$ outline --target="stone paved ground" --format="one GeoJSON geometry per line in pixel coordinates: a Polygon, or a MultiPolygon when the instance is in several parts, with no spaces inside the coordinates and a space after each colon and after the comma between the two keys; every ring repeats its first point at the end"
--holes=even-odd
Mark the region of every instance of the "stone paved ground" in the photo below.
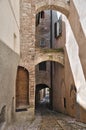
{"type": "Polygon", "coordinates": [[[36,119],[31,123],[26,122],[21,124],[18,124],[16,123],[12,125],[5,129],[8,130],[86,130],[86,124],[75,121],[76,120],[68,116],[64,115],[60,113],[58,113],[51,111],[45,107],[45,106],[44,104],[41,108],[40,106],[36,112],[36,119]]]}

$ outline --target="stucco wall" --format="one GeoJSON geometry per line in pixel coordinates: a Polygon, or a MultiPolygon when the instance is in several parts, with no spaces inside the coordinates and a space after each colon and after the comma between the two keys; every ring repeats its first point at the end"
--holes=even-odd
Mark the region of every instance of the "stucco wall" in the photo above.
{"type": "Polygon", "coordinates": [[[63,102],[64,98],[64,94],[65,94],[64,90],[61,89],[63,89],[62,86],[62,81],[64,81],[64,67],[59,64],[55,62],[53,64],[53,77],[52,75],[53,84],[52,89],[53,87],[53,98],[52,96],[53,104],[53,109],[60,112],[63,112],[64,110],[63,102]]]}
{"type": "MultiPolygon", "coordinates": [[[[85,80],[81,64],[79,57],[79,50],[78,45],[75,39],[74,35],[70,26],[68,22],[66,17],[63,16],[63,20],[64,20],[62,28],[62,37],[58,39],[57,40],[56,46],[59,47],[59,43],[61,47],[62,45],[64,49],[65,59],[65,65],[63,69],[59,66],[54,63],[56,65],[53,65],[53,84],[53,108],[54,110],[62,112],[74,117],[76,117],[77,120],[84,122],[86,122],[85,116],[86,112],[83,108],[82,109],[78,103],[77,104],[76,98],[78,90],[82,86],[84,86],[80,84],[85,84],[85,80]],[[66,109],[64,106],[64,97],[66,101],[66,109]],[[66,27],[66,31],[65,29],[66,27]],[[66,39],[65,37],[66,35],[66,39]],[[66,46],[65,44],[66,42],[66,46]]],[[[84,92],[83,93],[84,95],[84,92]]]]}
{"type": "Polygon", "coordinates": [[[86,1],[84,0],[83,1],[82,3],[82,0],[73,0],[75,6],[78,13],[81,24],[82,27],[85,35],[86,37],[86,9],[85,11],[86,7],[86,1]]]}
{"type": "Polygon", "coordinates": [[[76,88],[74,81],[73,76],[70,65],[67,53],[66,48],[65,49],[65,68],[64,71],[65,72],[64,76],[65,74],[64,79],[65,83],[64,84],[65,90],[66,104],[66,109],[65,109],[67,114],[71,116],[75,117],[77,109],[76,111],[76,90],[75,92],[76,88]]]}
{"type": "Polygon", "coordinates": [[[0,40],[1,40],[13,50],[17,53],[19,54],[20,52],[20,48],[19,33],[19,28],[20,30],[19,23],[19,18],[20,20],[19,15],[19,0],[13,1],[15,0],[1,0],[0,3],[0,40]]]}
{"type": "MultiPolygon", "coordinates": [[[[64,16],[64,20],[66,25],[66,47],[67,53],[69,60],[70,66],[71,68],[69,70],[68,68],[67,66],[65,73],[67,75],[65,76],[67,79],[67,76],[70,77],[71,81],[70,79],[70,84],[68,79],[68,83],[66,78],[66,87],[69,84],[70,87],[69,86],[69,90],[70,92],[70,89],[71,85],[74,84],[75,84],[77,94],[76,92],[76,102],[74,107],[75,110],[71,109],[71,97],[69,96],[69,105],[67,110],[70,115],[74,115],[75,112],[75,114],[77,119],[84,122],[86,121],[85,117],[86,113],[85,109],[81,108],[80,105],[79,106],[80,103],[84,105],[82,106],[85,107],[84,103],[82,102],[85,101],[85,90],[84,86],[85,88],[85,79],[81,63],[79,55],[79,50],[80,50],[78,46],[77,41],[76,41],[73,33],[69,23],[65,17],[64,16]],[[83,101],[82,101],[81,97],[82,98],[84,99],[83,101]],[[69,75],[68,73],[68,69],[69,71],[69,75]],[[74,79],[74,83],[73,83],[73,79],[74,79]],[[78,104],[78,108],[77,105],[77,103],[78,104]],[[83,93],[82,91],[83,89],[83,93]],[[74,111],[76,110],[76,112],[74,111]],[[71,72],[70,70],[71,69],[71,72]],[[84,98],[83,97],[84,95],[84,98]],[[79,102],[79,104],[78,103],[79,102]]],[[[69,95],[68,93],[70,93],[67,91],[67,94],[69,95]]]]}
{"type": "Polygon", "coordinates": [[[16,77],[17,67],[19,59],[18,53],[17,55],[16,53],[11,50],[13,49],[11,49],[1,41],[0,42],[0,114],[3,107],[4,106],[6,106],[5,113],[5,121],[9,122],[11,121],[11,117],[13,116],[15,108],[15,97],[14,99],[15,95],[15,89],[16,77]]]}

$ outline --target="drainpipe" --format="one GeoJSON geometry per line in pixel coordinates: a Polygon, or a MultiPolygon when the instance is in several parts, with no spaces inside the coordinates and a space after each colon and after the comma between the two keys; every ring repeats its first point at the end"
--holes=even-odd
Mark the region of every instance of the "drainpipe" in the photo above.
{"type": "Polygon", "coordinates": [[[52,44],[53,42],[52,39],[53,41],[52,36],[52,10],[50,10],[50,48],[52,48],[52,44]]]}
{"type": "MultiPolygon", "coordinates": [[[[50,61],[50,86],[51,84],[50,93],[50,108],[53,109],[53,101],[52,103],[53,98],[53,94],[52,81],[52,61],[50,61]]],[[[53,40],[52,37],[52,10],[50,10],[50,49],[52,49],[53,40]]]]}

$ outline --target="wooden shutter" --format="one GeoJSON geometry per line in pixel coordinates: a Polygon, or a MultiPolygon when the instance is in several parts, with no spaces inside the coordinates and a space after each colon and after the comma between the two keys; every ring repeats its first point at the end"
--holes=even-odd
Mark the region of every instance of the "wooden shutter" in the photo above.
{"type": "Polygon", "coordinates": [[[59,31],[60,25],[59,27],[59,22],[58,20],[55,24],[55,37],[56,39],[59,35],[59,31]]]}

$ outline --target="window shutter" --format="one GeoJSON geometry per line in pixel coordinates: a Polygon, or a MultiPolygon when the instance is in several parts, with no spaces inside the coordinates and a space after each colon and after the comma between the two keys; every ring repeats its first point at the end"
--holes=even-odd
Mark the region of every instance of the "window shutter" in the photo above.
{"type": "Polygon", "coordinates": [[[59,35],[59,29],[60,25],[59,27],[59,22],[58,20],[55,24],[55,37],[56,39],[59,35]]]}
{"type": "Polygon", "coordinates": [[[59,19],[55,24],[55,38],[57,38],[62,35],[62,15],[60,15],[59,19]]]}
{"type": "Polygon", "coordinates": [[[62,34],[62,15],[60,15],[59,20],[59,33],[62,34]]]}
{"type": "Polygon", "coordinates": [[[59,36],[59,32],[60,28],[59,21],[57,23],[57,38],[59,36]]]}
{"type": "Polygon", "coordinates": [[[36,15],[36,26],[38,26],[40,22],[40,20],[41,14],[39,13],[37,14],[36,15]]]}

